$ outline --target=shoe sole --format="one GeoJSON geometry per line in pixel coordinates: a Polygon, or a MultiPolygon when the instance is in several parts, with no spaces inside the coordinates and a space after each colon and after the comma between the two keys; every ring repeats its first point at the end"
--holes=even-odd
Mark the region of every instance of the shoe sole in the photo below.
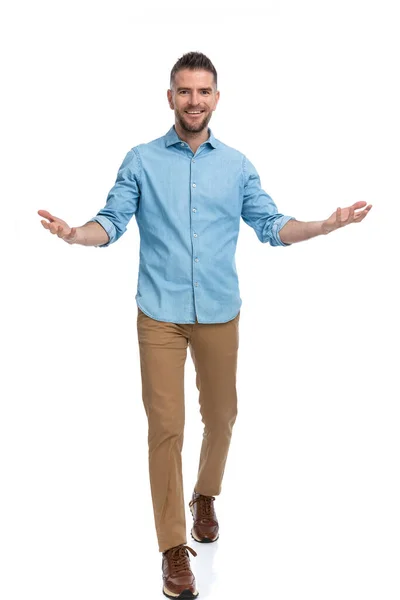
{"type": "Polygon", "coordinates": [[[195,541],[199,543],[212,543],[216,542],[219,538],[219,535],[213,540],[209,538],[206,537],[201,539],[197,538],[193,533],[193,530],[191,530],[191,536],[193,539],[195,541]]]}
{"type": "Polygon", "coordinates": [[[197,598],[199,594],[198,590],[195,594],[189,590],[188,589],[183,591],[179,594],[175,594],[171,592],[164,586],[163,589],[163,593],[165,596],[174,600],[187,600],[195,598],[197,598]]]}
{"type": "MultiPolygon", "coordinates": [[[[200,539],[193,533],[193,529],[191,529],[191,537],[192,537],[194,541],[201,543],[212,543],[218,540],[219,539],[219,535],[213,540],[209,538],[205,537],[201,539],[200,539]]],[[[190,506],[190,511],[192,515],[194,518],[192,508],[190,506]]]]}

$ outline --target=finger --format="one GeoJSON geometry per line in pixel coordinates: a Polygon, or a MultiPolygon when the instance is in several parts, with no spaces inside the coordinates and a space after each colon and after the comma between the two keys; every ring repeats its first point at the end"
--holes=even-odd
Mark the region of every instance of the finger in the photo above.
{"type": "Polygon", "coordinates": [[[342,226],[346,226],[354,221],[354,210],[355,210],[353,206],[351,206],[344,210],[348,211],[347,218],[344,218],[342,224],[342,226]]]}
{"type": "Polygon", "coordinates": [[[336,211],[336,220],[339,226],[343,225],[342,224],[341,219],[341,209],[339,206],[336,211]]]}
{"type": "Polygon", "coordinates": [[[49,229],[50,225],[47,221],[43,221],[43,219],[41,222],[43,226],[45,229],[49,229]]]}
{"type": "Polygon", "coordinates": [[[48,211],[44,210],[39,210],[38,213],[39,215],[48,219],[51,221],[54,221],[55,219],[48,211]]]}
{"type": "Polygon", "coordinates": [[[354,220],[355,222],[359,222],[364,219],[372,207],[373,206],[369,206],[363,211],[357,214],[354,220]]]}
{"type": "Polygon", "coordinates": [[[361,212],[363,213],[359,213],[355,218],[353,222],[356,223],[357,223],[363,220],[365,217],[367,213],[368,212],[361,212]]]}
{"type": "Polygon", "coordinates": [[[349,214],[347,220],[346,219],[346,224],[351,223],[354,219],[354,215],[355,209],[353,204],[350,208],[349,206],[349,214]]]}
{"type": "Polygon", "coordinates": [[[365,201],[359,201],[355,203],[354,203],[351,208],[356,209],[362,208],[366,206],[367,204],[367,202],[365,201]]]}
{"type": "Polygon", "coordinates": [[[356,216],[360,214],[363,214],[369,212],[372,207],[372,205],[368,205],[365,209],[356,213],[356,216]]]}

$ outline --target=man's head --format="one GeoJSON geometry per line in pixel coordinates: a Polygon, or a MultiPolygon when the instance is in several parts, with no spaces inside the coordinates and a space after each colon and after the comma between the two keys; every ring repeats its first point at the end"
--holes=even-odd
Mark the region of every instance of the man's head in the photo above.
{"type": "Polygon", "coordinates": [[[220,94],[217,90],[217,73],[209,58],[202,53],[191,52],[184,55],[179,59],[171,70],[170,83],[170,88],[167,93],[170,107],[175,113],[175,121],[185,132],[198,133],[207,127],[213,112],[216,108],[220,94]]]}

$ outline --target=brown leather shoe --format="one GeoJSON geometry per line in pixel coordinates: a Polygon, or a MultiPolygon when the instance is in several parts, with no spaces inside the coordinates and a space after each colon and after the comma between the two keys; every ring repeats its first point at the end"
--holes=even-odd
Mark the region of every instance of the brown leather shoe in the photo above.
{"type": "Polygon", "coordinates": [[[183,544],[169,549],[163,553],[162,563],[163,577],[163,594],[169,598],[176,599],[189,599],[196,598],[199,594],[196,588],[195,578],[191,570],[188,550],[193,556],[197,556],[197,553],[189,547],[183,544]]]}
{"type": "Polygon", "coordinates": [[[192,500],[188,503],[194,520],[193,527],[191,531],[192,536],[195,541],[203,543],[208,543],[216,541],[219,536],[219,526],[214,507],[215,496],[206,496],[193,492],[192,500]]]}

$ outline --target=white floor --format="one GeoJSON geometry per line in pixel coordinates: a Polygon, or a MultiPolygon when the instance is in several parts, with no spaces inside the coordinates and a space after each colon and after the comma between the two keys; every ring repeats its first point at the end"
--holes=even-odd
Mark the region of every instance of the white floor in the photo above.
{"type": "MultiPolygon", "coordinates": [[[[190,536],[191,517],[188,506],[196,474],[202,429],[198,413],[191,362],[187,362],[187,424],[183,456],[187,517],[188,543],[199,555],[190,559],[202,600],[257,597],[274,600],[378,600],[397,600],[400,596],[399,570],[399,502],[396,422],[385,417],[391,398],[381,399],[379,415],[369,403],[347,393],[333,397],[309,386],[308,395],[283,395],[278,399],[263,392],[263,369],[252,377],[239,375],[240,415],[236,423],[222,491],[215,504],[220,524],[220,538],[215,544],[198,544],[190,536]]],[[[146,423],[140,397],[124,392],[112,379],[80,389],[80,394],[56,396],[56,375],[52,384],[44,386],[42,396],[16,398],[8,410],[9,433],[2,438],[1,559],[0,597],[4,600],[129,600],[162,598],[161,555],[157,549],[147,472],[146,423]]],[[[41,373],[28,381],[37,390],[41,373]]],[[[244,326],[242,344],[245,349],[250,346],[244,326]]]]}
{"type": "Polygon", "coordinates": [[[242,222],[236,258],[243,302],[240,325],[239,410],[222,489],[215,506],[222,530],[217,544],[197,545],[189,536],[191,520],[187,505],[195,482],[202,431],[190,357],[187,364],[187,418],[183,459],[189,544],[199,553],[191,560],[202,600],[400,600],[400,541],[399,244],[399,30],[396,2],[287,2],[283,0],[176,2],[43,2],[8,2],[3,20],[5,90],[2,129],[2,207],[0,433],[0,600],[162,600],[161,556],[157,548],[147,470],[147,425],[141,399],[135,299],[140,240],[134,218],[123,238],[107,250],[70,246],[45,232],[36,211],[45,208],[74,226],[82,225],[101,209],[128,148],[163,135],[173,123],[166,96],[171,66],[185,52],[198,49],[215,61],[222,92],[220,105],[210,125],[217,138],[247,154],[260,172],[262,184],[283,213],[304,221],[328,218],[336,208],[362,199],[374,205],[365,222],[283,249],[260,244],[253,230],[242,222]]]}

